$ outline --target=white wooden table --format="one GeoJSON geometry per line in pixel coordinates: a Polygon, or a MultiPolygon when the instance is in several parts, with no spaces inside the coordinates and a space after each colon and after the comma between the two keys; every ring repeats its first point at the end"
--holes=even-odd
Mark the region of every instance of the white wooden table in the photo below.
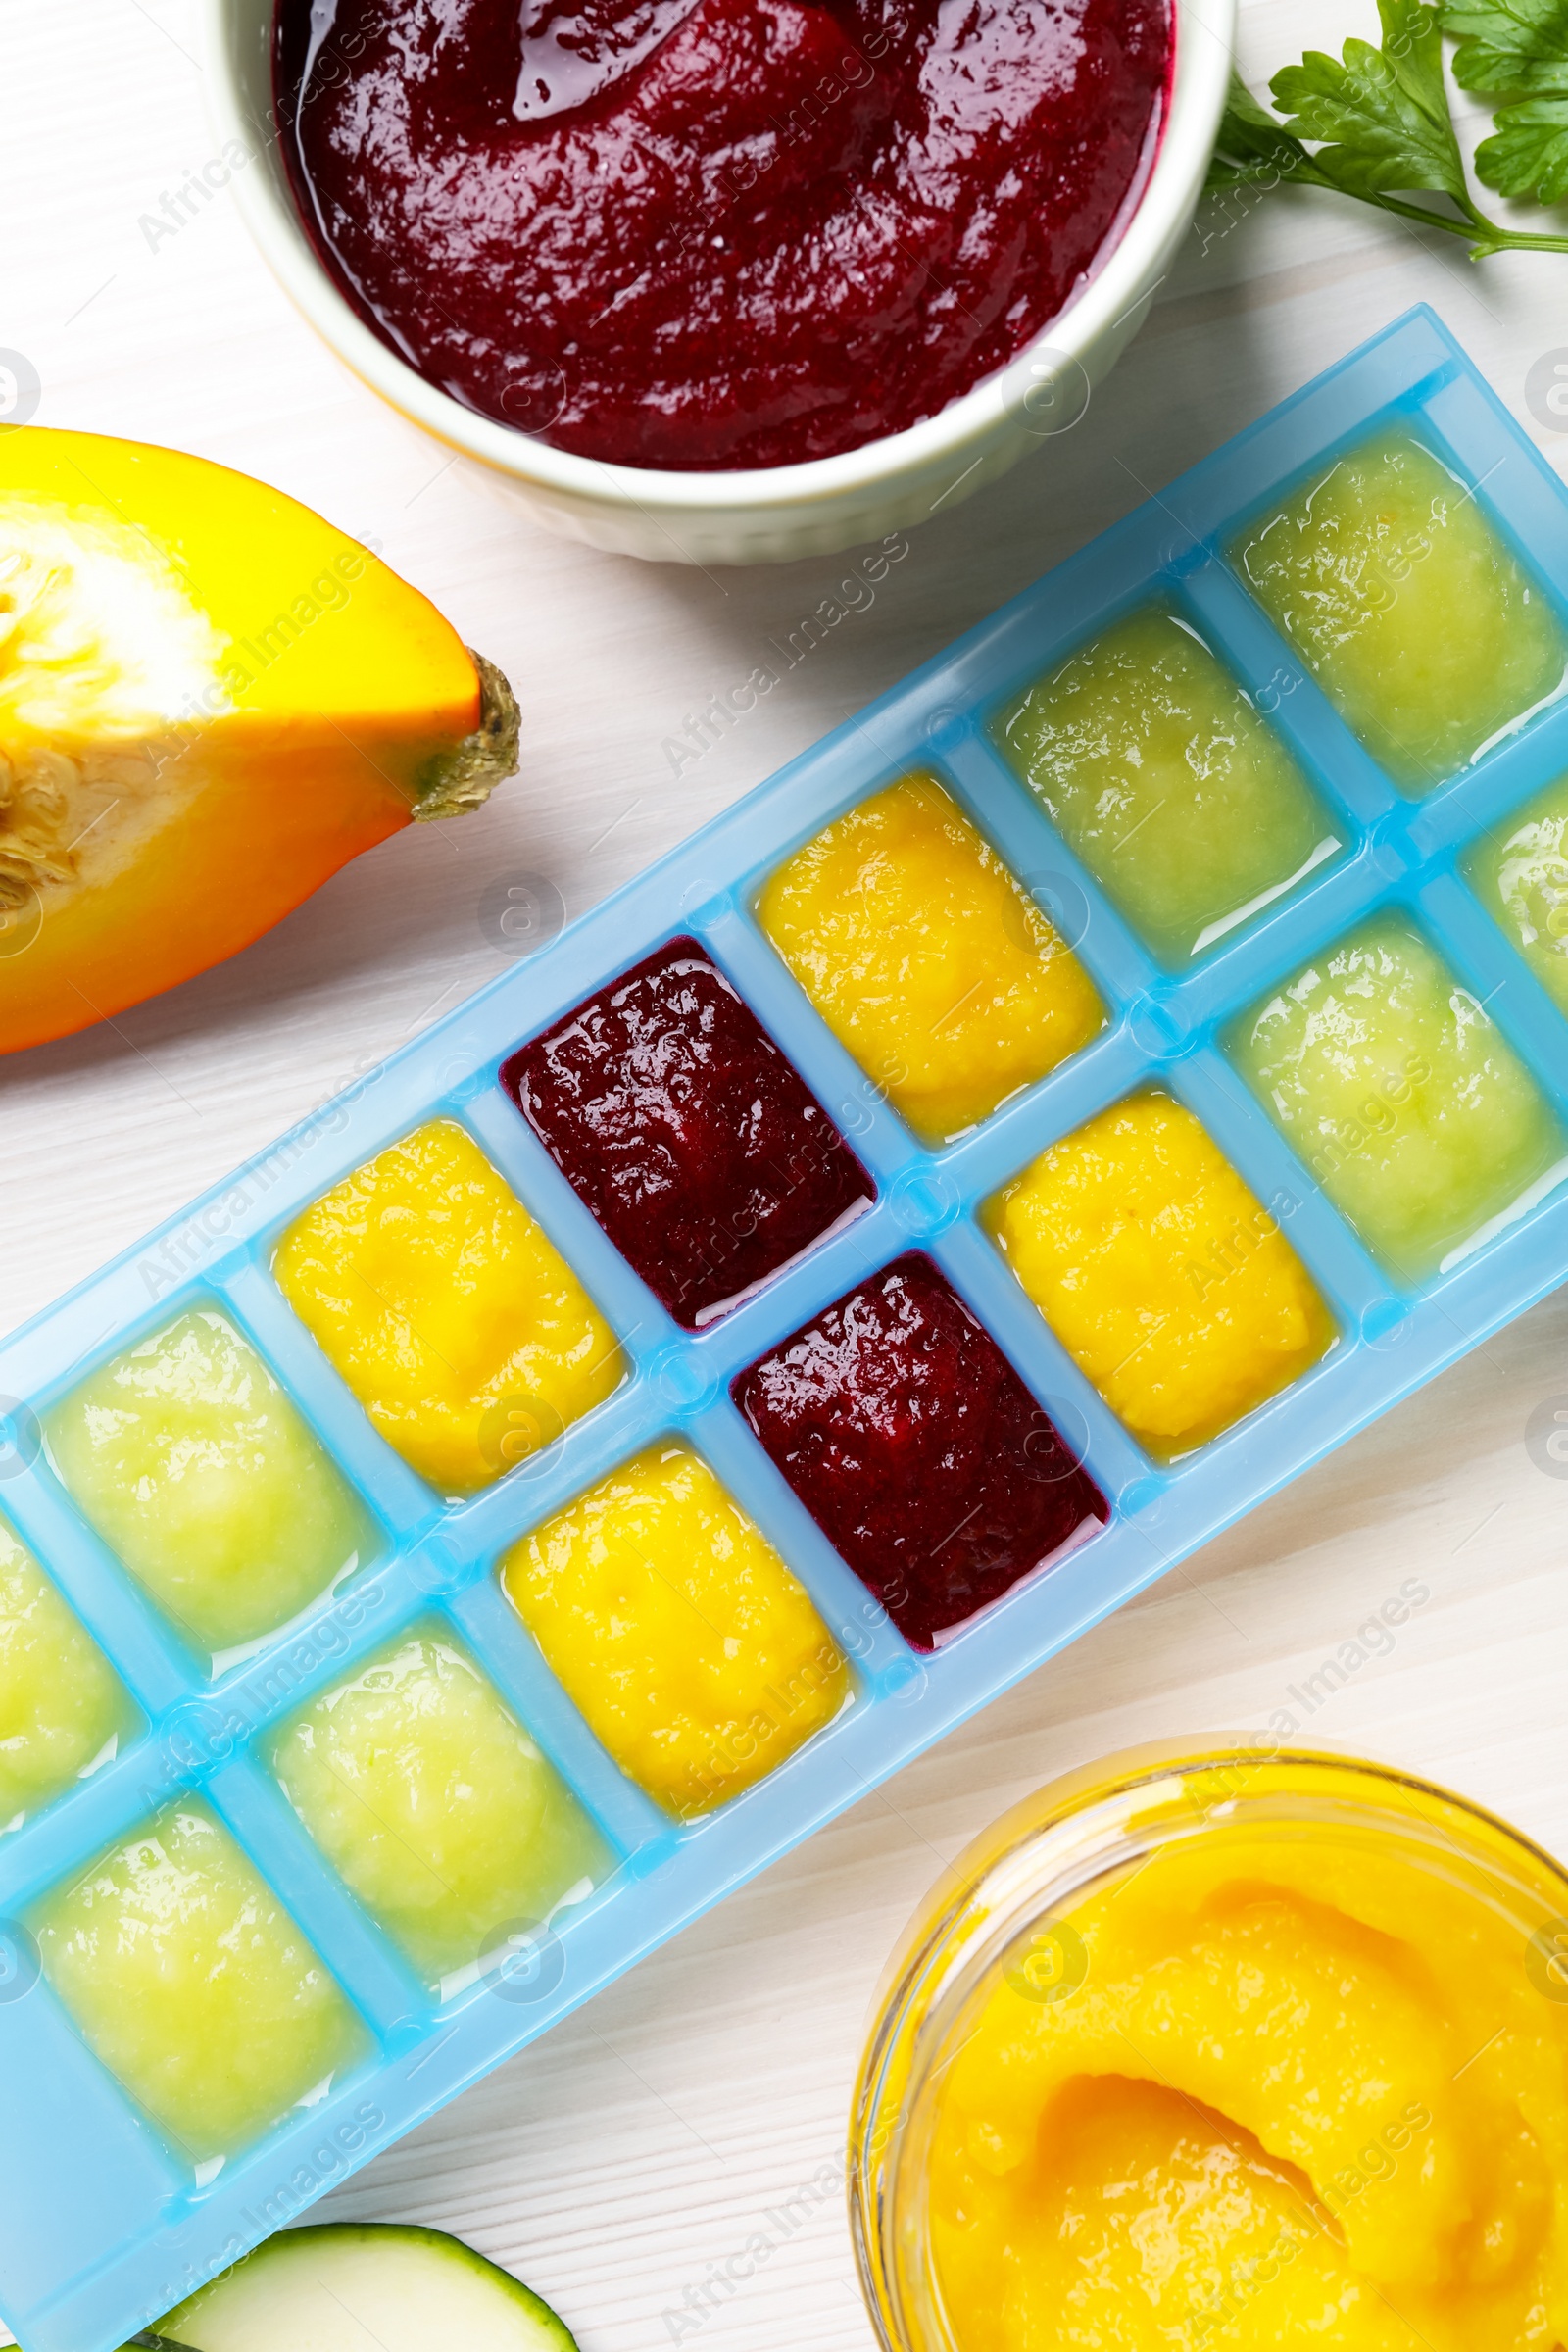
{"type": "MultiPolygon", "coordinates": [[[[876,593],[699,761],[674,776],[663,744],[845,575],[847,559],[722,575],[608,558],[534,532],[487,485],[363,391],[295,318],[224,200],[154,243],[140,223],[210,153],[189,0],[5,0],[0,9],[0,345],[24,351],[43,377],[39,421],[169,442],[258,473],[372,540],[512,675],[525,707],[525,773],[476,820],[406,835],[354,865],[264,941],[220,970],[93,1033],[0,1063],[0,1327],[31,1313],[502,967],[477,903],[500,872],[546,876],[576,914],[1092,534],[1417,298],[1436,305],[1561,470],[1568,444],[1527,416],[1522,384],[1533,359],[1568,337],[1568,261],[1512,256],[1476,270],[1446,242],[1327,198],[1281,196],[1192,240],[1140,339],[1070,440],[919,533],[876,593]]],[[[1568,1303],[1559,1296],[1232,1533],[370,2168],[319,2211],[426,2221],[458,2230],[557,2302],[588,2352],[635,2352],[680,2340],[709,2352],[834,2352],[870,2343],[855,2285],[840,2186],[846,2103],[867,2005],[900,1924],[940,1866],[999,1810],[1056,1770],[1135,1739],[1264,1722],[1288,1707],[1307,1731],[1434,1774],[1568,1848],[1563,1692],[1568,1686],[1568,1487],[1534,1466],[1522,1440],[1533,1407],[1568,1386],[1568,1303]],[[1410,1575],[1431,1590],[1386,1657],[1367,1657],[1311,1718],[1290,1697],[1410,1575]],[[742,2286],[704,2299],[708,2275],[760,2230],[775,2249],[742,2286]]],[[[1243,58],[1255,85],[1302,45],[1371,28],[1364,0],[1250,0],[1243,58]]]]}

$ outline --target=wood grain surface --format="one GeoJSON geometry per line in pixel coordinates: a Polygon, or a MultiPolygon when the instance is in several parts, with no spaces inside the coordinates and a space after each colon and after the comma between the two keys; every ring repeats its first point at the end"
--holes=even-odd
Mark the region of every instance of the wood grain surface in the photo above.
{"type": "MultiPolygon", "coordinates": [[[[1202,219],[1135,347],[1073,433],[989,492],[924,525],[868,599],[701,759],[675,762],[668,745],[854,568],[854,556],[743,573],[635,564],[537,533],[495,488],[378,404],[318,343],[273,284],[225,197],[160,238],[145,223],[210,152],[193,9],[176,0],[9,0],[0,9],[0,346],[24,352],[43,379],[39,420],[178,445],[265,476],[373,542],[513,677],[524,708],[524,773],[477,820],[405,834],[343,873],[266,940],[219,970],[88,1035],[0,1064],[0,1327],[21,1321],[503,966],[479,902],[500,875],[580,911],[1131,506],[1417,298],[1435,304],[1560,470],[1568,445],[1525,411],[1526,370],[1568,332],[1568,261],[1521,256],[1474,268],[1443,239],[1303,192],[1202,219]]],[[[363,2174],[318,2213],[422,2220],[459,2230],[559,2305],[587,2352],[646,2352],[677,2340],[713,2352],[860,2352],[871,2340],[854,2282],[841,2187],[846,2102],[868,2004],[899,1926],[940,1866],[1003,1807],[1054,1771],[1132,1740],[1266,1722],[1408,1576],[1430,1590],[1387,1655],[1367,1654],[1301,1729],[1436,1775],[1568,1848],[1563,1690],[1568,1684],[1568,1484],[1538,1469],[1523,1444],[1530,1413],[1568,1385],[1568,1304],[1553,1298],[1098,1631],[363,2174]],[[739,2283],[704,2285],[759,2233],[771,2249],[739,2283]]],[[[1303,46],[1369,29],[1370,7],[1250,0],[1243,59],[1255,84],[1303,46]]]]}

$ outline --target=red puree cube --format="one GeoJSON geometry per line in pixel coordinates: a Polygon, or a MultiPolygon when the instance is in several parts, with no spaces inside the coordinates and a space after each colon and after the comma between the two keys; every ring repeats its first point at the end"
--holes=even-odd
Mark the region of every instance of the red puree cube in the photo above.
{"type": "Polygon", "coordinates": [[[1107,1503],[983,1326],[925,1255],[909,1252],[828,1308],[735,1381],[732,1393],[759,1439],[838,1550],[916,1648],[927,1649],[1004,1593],[1091,1521],[1105,1522],[1107,1503]]]}
{"type": "Polygon", "coordinates": [[[793,1067],[697,941],[677,938],[510,1058],[502,1082],[602,1227],[670,1312],[687,1328],[697,1328],[869,1200],[874,1189],[856,1156],[793,1067]]]}

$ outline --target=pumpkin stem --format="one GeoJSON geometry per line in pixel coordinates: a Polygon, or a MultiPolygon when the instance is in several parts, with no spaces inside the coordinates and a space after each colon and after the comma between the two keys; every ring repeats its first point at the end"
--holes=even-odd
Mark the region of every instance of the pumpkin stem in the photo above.
{"type": "Polygon", "coordinates": [[[495,665],[468,648],[482,688],[479,726],[453,751],[434,761],[426,771],[412,812],[415,821],[432,821],[467,813],[483,806],[495,786],[518,770],[520,711],[508,680],[495,665]]]}

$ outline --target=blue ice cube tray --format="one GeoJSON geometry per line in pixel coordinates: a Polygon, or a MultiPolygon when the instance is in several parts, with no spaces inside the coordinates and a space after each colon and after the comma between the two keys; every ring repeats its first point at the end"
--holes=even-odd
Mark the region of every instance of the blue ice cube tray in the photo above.
{"type": "Polygon", "coordinates": [[[114,1759],[0,1842],[0,2309],[29,2352],[103,2352],[163,2312],[652,1948],[1555,1285],[1568,1258],[1568,1189],[1560,1188],[1421,1289],[1395,1285],[1338,1215],[1221,1053],[1215,1029],[1379,906],[1408,906],[1567,1117],[1568,1025],[1455,872],[1465,843],[1568,766],[1568,705],[1553,706],[1420,802],[1401,797],[1341,721],[1224,558],[1239,522],[1336,447],[1404,417],[1477,495],[1568,622],[1568,497],[1436,316],[1411,312],[1164,491],[3,1345],[0,1389],[12,1400],[0,1507],[115,1663],[146,1720],[114,1759]],[[730,1400],[731,1378],[858,1281],[913,1246],[932,1255],[1084,1458],[1113,1508],[1107,1526],[927,1657],[912,1652],[794,1496],[730,1400]],[[699,937],[839,1122],[876,1183],[876,1204],[695,1337],[678,1328],[609,1242],[498,1083],[501,1062],[583,998],[676,934],[699,937]],[[803,1581],[854,1661],[854,1703],[771,1776],[702,1822],[677,1827],[609,1760],[499,1592],[494,1565],[506,1544],[647,1442],[676,1430],[688,1436],[803,1581]],[[461,1120],[580,1275],[621,1336],[630,1374],[611,1398],[524,1464],[465,1503],[447,1505],[382,1441],[271,1282],[270,1255],[285,1224],[356,1165],[432,1115],[461,1120]],[[1148,1458],[1065,1354],[975,1219],[981,1202],[1054,1138],[1152,1079],[1189,1104],[1262,1201],[1273,1204],[1339,1321],[1339,1342],[1318,1365],[1217,1441],[1167,1467],[1148,1458]],[[753,898],[778,861],[847,808],[917,765],[937,773],[1077,945],[1111,1011],[1101,1036],[947,1150],[924,1151],[814,1012],[754,921],[753,898]],[[445,2001],[424,1989],[312,1843],[266,1769],[258,1736],[407,1623],[449,1620],[597,1820],[618,1860],[606,1884],[518,1963],[483,1975],[445,2001]],[[200,1788],[308,1935],[368,2027],[372,2055],[323,2098],[199,2179],[90,2054],[30,1957],[27,1906],[181,1792],[200,1788]],[[1159,967],[1060,839],[990,739],[998,710],[1057,657],[1157,592],[1224,655],[1337,812],[1345,852],[1176,975],[1159,967]],[[99,1363],[200,1303],[220,1305],[263,1354],[364,1497],[382,1534],[379,1554],[315,1610],[215,1681],[74,1510],[36,1441],[36,1418],[99,1363]]]}

